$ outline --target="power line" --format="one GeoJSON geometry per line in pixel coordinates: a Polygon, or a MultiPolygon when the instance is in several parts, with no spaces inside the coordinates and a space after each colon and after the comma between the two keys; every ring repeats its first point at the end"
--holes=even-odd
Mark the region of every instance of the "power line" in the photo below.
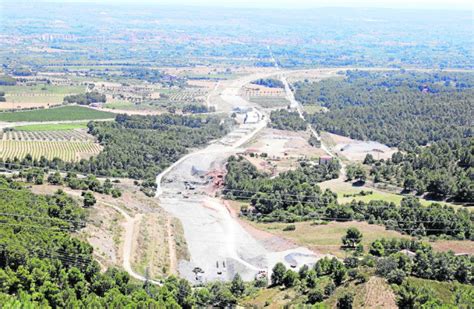
{"type": "MultiPolygon", "coordinates": [[[[0,216],[4,216],[9,217],[7,216],[13,217],[30,218],[42,220],[61,221],[63,221],[74,224],[85,224],[86,222],[87,221],[79,220],[74,220],[59,218],[50,217],[46,217],[27,215],[23,215],[16,213],[1,213],[0,211],[0,216]]],[[[61,222],[56,222],[59,223],[61,222]]]]}
{"type": "MultiPolygon", "coordinates": [[[[299,199],[306,199],[311,198],[318,199],[323,195],[303,195],[284,193],[280,193],[277,195],[282,196],[297,197],[299,203],[304,204],[311,204],[314,202],[306,201],[302,201],[299,199]]],[[[272,194],[264,191],[252,191],[233,189],[226,189],[224,188],[223,192],[236,192],[254,194],[261,193],[268,194],[272,194]]],[[[48,166],[44,167],[40,166],[29,165],[17,163],[0,163],[0,165],[8,165],[6,164],[23,166],[33,168],[42,168],[55,169],[48,166]]],[[[296,202],[293,200],[275,199],[265,199],[268,200],[284,202],[292,203],[296,202]]],[[[318,183],[305,183],[311,186],[319,186],[320,182],[318,183]]],[[[62,170],[56,169],[56,171],[66,172],[67,173],[76,171],[72,171],[62,170]]],[[[104,177],[106,176],[90,173],[98,177],[104,177]]],[[[259,197],[259,199],[265,200],[264,198],[259,197]]],[[[16,169],[11,171],[17,171],[16,169]]],[[[437,203],[434,200],[433,203],[437,203]]],[[[375,205],[371,205],[372,208],[375,205]]],[[[338,192],[333,192],[336,193],[338,192]]]]}
{"type": "Polygon", "coordinates": [[[0,225],[15,226],[16,226],[24,228],[30,228],[45,229],[51,231],[49,232],[57,233],[61,233],[71,231],[71,230],[72,229],[63,227],[55,226],[44,226],[28,224],[20,223],[16,223],[2,222],[2,220],[0,220],[0,225]]]}

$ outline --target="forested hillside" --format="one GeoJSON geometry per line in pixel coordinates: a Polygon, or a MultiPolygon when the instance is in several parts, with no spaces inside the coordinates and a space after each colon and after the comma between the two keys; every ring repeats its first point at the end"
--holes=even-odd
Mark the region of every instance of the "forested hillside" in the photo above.
{"type": "Polygon", "coordinates": [[[474,75],[470,73],[432,73],[406,72],[402,70],[386,72],[348,71],[345,79],[329,79],[318,82],[299,82],[294,85],[296,99],[304,104],[316,104],[328,108],[330,112],[313,114],[309,119],[316,129],[323,130],[361,140],[375,140],[391,146],[396,146],[405,149],[418,145],[425,145],[432,142],[449,139],[461,139],[472,135],[472,119],[474,112],[474,75]]]}
{"type": "Polygon", "coordinates": [[[370,174],[376,182],[388,182],[403,188],[407,192],[413,192],[419,195],[427,193],[431,198],[440,199],[447,199],[461,202],[474,203],[474,139],[469,139],[441,141],[426,147],[417,147],[406,152],[398,152],[393,155],[391,159],[376,161],[370,156],[366,157],[364,163],[371,166],[370,174]]]}
{"type": "MultiPolygon", "coordinates": [[[[335,258],[325,258],[318,261],[313,267],[303,266],[297,272],[278,262],[272,270],[270,283],[265,278],[245,284],[237,274],[230,283],[213,282],[194,289],[186,280],[169,277],[163,280],[163,285],[159,286],[148,283],[139,283],[131,279],[127,273],[113,268],[101,273],[99,265],[92,257],[92,246],[75,238],[71,234],[83,227],[87,219],[86,212],[72,199],[60,191],[51,196],[40,196],[31,193],[19,183],[2,176],[0,180],[0,257],[0,303],[7,308],[158,308],[226,307],[234,306],[244,299],[252,299],[261,291],[265,290],[268,283],[282,290],[294,291],[299,303],[314,304],[325,300],[345,289],[352,284],[364,284],[373,273],[387,278],[388,282],[396,285],[395,290],[399,296],[399,305],[430,302],[440,305],[447,302],[436,297],[431,291],[414,287],[410,276],[438,280],[440,284],[457,281],[454,289],[447,294],[457,296],[449,302],[461,306],[468,304],[473,279],[472,258],[465,256],[456,256],[451,253],[435,253],[429,245],[415,241],[381,239],[374,241],[365,255],[358,245],[363,236],[355,229],[348,231],[342,242],[355,246],[347,248],[348,256],[343,262],[335,258]],[[412,260],[398,251],[404,249],[417,253],[412,260]],[[413,299],[409,291],[420,296],[413,299]]],[[[338,302],[344,302],[344,296],[338,296],[338,302]]],[[[352,303],[352,299],[346,299],[348,303],[352,303]]]]}

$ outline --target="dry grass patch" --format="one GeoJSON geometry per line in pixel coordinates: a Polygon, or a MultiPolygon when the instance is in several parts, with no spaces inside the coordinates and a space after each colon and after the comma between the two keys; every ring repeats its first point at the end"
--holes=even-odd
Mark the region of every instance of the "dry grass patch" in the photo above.
{"type": "Polygon", "coordinates": [[[434,242],[430,242],[430,244],[436,252],[437,251],[452,251],[456,253],[466,253],[472,255],[474,255],[474,242],[469,240],[438,240],[434,242]]]}
{"type": "Polygon", "coordinates": [[[298,293],[293,289],[282,289],[279,287],[273,287],[259,290],[256,294],[249,295],[238,304],[246,308],[267,308],[272,309],[283,308],[284,306],[288,306],[292,304],[301,303],[301,301],[298,301],[298,293]]]}
{"type": "Polygon", "coordinates": [[[135,228],[136,234],[135,236],[132,266],[137,272],[144,274],[148,271],[149,278],[155,278],[170,274],[170,264],[167,237],[166,224],[166,218],[157,213],[150,213],[141,217],[135,228]]]}
{"type": "Polygon", "coordinates": [[[300,222],[294,223],[296,229],[292,231],[282,231],[289,223],[261,223],[249,222],[255,227],[289,240],[301,246],[305,246],[314,251],[323,254],[331,254],[341,258],[345,257],[347,253],[339,247],[342,245],[341,239],[345,234],[348,228],[352,227],[356,227],[362,232],[363,236],[362,245],[367,249],[370,244],[377,239],[384,238],[407,238],[409,237],[395,231],[386,230],[383,226],[375,225],[371,225],[365,222],[350,221],[352,222],[330,222],[327,224],[317,225],[312,222],[300,222]]]}
{"type": "Polygon", "coordinates": [[[396,297],[389,284],[382,278],[371,276],[367,282],[362,284],[357,284],[354,282],[349,282],[336,289],[335,293],[323,302],[331,308],[335,308],[337,303],[337,299],[345,293],[351,293],[354,295],[353,304],[353,308],[398,308],[395,301],[396,297]]]}

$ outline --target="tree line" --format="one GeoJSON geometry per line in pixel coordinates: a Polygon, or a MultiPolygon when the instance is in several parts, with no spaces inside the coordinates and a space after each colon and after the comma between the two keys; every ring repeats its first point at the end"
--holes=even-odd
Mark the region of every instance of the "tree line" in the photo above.
{"type": "Polygon", "coordinates": [[[0,86],[12,86],[16,85],[16,79],[11,77],[7,75],[0,75],[0,86]]]}
{"type": "Polygon", "coordinates": [[[284,85],[282,81],[278,79],[268,78],[264,79],[259,79],[251,82],[253,84],[259,85],[271,88],[284,88],[284,85]]]}
{"type": "Polygon", "coordinates": [[[105,94],[100,94],[100,93],[96,91],[92,91],[84,94],[69,95],[64,97],[63,101],[64,103],[69,104],[75,103],[81,105],[89,105],[93,103],[104,103],[106,102],[106,98],[105,94]]]}
{"type": "Polygon", "coordinates": [[[281,221],[292,222],[306,217],[318,210],[336,202],[336,195],[328,190],[322,192],[316,183],[338,177],[340,167],[339,162],[335,160],[325,164],[317,165],[310,162],[300,162],[300,167],[295,170],[281,173],[276,178],[270,178],[267,174],[260,172],[248,161],[242,157],[231,156],[228,160],[223,193],[230,199],[250,200],[253,209],[245,212],[247,216],[264,221],[281,221]]]}

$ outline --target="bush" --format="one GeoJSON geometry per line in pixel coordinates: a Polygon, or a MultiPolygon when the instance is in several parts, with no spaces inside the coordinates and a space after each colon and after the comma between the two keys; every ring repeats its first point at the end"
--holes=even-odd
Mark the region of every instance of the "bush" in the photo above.
{"type": "Polygon", "coordinates": [[[353,298],[353,294],[351,293],[344,293],[337,301],[337,308],[342,309],[352,309],[353,298]]]}
{"type": "Polygon", "coordinates": [[[283,280],[286,274],[286,268],[284,264],[280,262],[276,264],[275,265],[272,270],[271,280],[273,285],[281,285],[283,284],[283,280]]]}
{"type": "Polygon", "coordinates": [[[324,294],[327,298],[328,297],[333,294],[334,290],[335,292],[336,287],[333,281],[331,280],[324,288],[324,294]]]}
{"type": "Polygon", "coordinates": [[[292,231],[296,230],[296,226],[293,224],[289,225],[288,225],[283,228],[283,231],[292,231]]]}
{"type": "Polygon", "coordinates": [[[323,301],[324,297],[324,294],[321,288],[317,287],[318,288],[311,289],[308,293],[308,302],[311,304],[315,304],[315,303],[323,301]]]}
{"type": "Polygon", "coordinates": [[[396,269],[388,273],[386,277],[388,282],[392,284],[396,284],[398,285],[402,284],[406,276],[405,272],[403,270],[399,269],[396,269]]]}
{"type": "Polygon", "coordinates": [[[285,287],[293,287],[295,284],[298,278],[298,274],[290,269],[286,271],[286,272],[283,279],[283,284],[284,282],[285,287]]]}
{"type": "Polygon", "coordinates": [[[258,279],[254,281],[254,286],[258,288],[264,288],[268,286],[268,279],[265,277],[258,279]]]}

